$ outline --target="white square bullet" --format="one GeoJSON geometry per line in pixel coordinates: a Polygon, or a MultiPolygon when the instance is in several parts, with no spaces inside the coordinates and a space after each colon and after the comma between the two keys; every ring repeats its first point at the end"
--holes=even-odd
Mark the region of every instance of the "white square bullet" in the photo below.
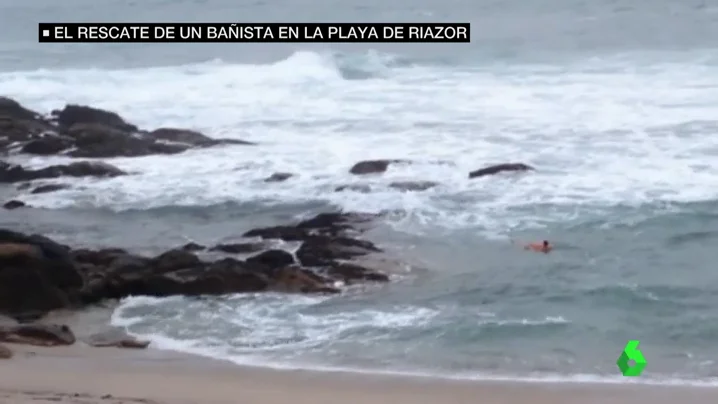
{"type": "Polygon", "coordinates": [[[50,30],[43,30],[42,32],[42,36],[45,37],[49,37],[50,35],[50,30]]]}

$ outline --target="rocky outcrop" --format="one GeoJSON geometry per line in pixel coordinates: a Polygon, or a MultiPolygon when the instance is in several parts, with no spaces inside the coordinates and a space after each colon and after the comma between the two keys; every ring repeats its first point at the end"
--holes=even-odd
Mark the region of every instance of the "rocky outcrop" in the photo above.
{"type": "Polygon", "coordinates": [[[11,200],[3,204],[3,208],[8,210],[12,210],[24,207],[28,207],[27,206],[24,202],[17,200],[11,200]]]}
{"type": "Polygon", "coordinates": [[[113,329],[108,331],[102,332],[91,336],[84,341],[89,345],[95,347],[113,347],[120,348],[143,349],[148,347],[151,341],[141,340],[129,335],[122,331],[117,329],[113,329]]]}
{"type": "Polygon", "coordinates": [[[9,326],[0,326],[0,341],[4,342],[30,345],[41,346],[54,346],[73,345],[76,341],[75,335],[68,326],[55,324],[20,324],[9,326]]]}
{"type": "Polygon", "coordinates": [[[219,244],[214,246],[209,249],[211,251],[221,252],[229,254],[244,254],[256,252],[261,250],[265,247],[265,243],[259,243],[250,242],[246,243],[235,243],[219,244]]]}
{"type": "Polygon", "coordinates": [[[338,186],[333,190],[336,192],[342,192],[349,191],[361,193],[367,193],[371,192],[371,188],[369,185],[363,184],[348,184],[346,185],[342,185],[338,186]]]}
{"type": "Polygon", "coordinates": [[[54,130],[54,126],[49,122],[45,120],[36,112],[25,108],[16,101],[9,98],[0,96],[0,151],[9,147],[15,142],[30,140],[47,132],[54,130]]]}
{"type": "Polygon", "coordinates": [[[20,120],[30,121],[41,118],[39,114],[24,107],[16,101],[7,97],[0,96],[0,116],[8,117],[20,120]]]}
{"type": "Polygon", "coordinates": [[[128,174],[127,173],[107,163],[84,161],[72,163],[65,165],[53,165],[48,167],[37,169],[27,169],[19,165],[13,165],[0,160],[0,183],[10,183],[26,181],[31,181],[39,179],[56,178],[65,176],[72,177],[114,177],[128,174]]]}
{"type": "Polygon", "coordinates": [[[157,142],[140,133],[129,133],[115,128],[94,123],[78,123],[66,129],[68,136],[73,139],[74,149],[66,153],[72,157],[93,158],[102,158],[123,156],[128,157],[133,157],[157,154],[176,154],[186,151],[191,146],[179,144],[170,144],[162,142],[157,142]]]}
{"type": "Polygon", "coordinates": [[[206,147],[226,144],[231,145],[256,145],[256,143],[246,141],[238,139],[213,139],[199,132],[185,129],[171,128],[159,128],[149,133],[147,137],[151,139],[172,142],[187,145],[201,147],[206,147]]]}
{"type": "Polygon", "coordinates": [[[66,184],[47,184],[36,187],[29,193],[33,194],[36,194],[47,193],[56,191],[69,188],[70,186],[66,184]]]}
{"type": "Polygon", "coordinates": [[[368,174],[381,173],[385,172],[388,168],[390,164],[401,163],[407,163],[407,160],[397,159],[382,159],[380,160],[369,160],[361,161],[355,164],[350,168],[349,173],[357,175],[364,175],[368,174]]]}
{"type": "Polygon", "coordinates": [[[294,174],[285,172],[277,172],[273,174],[265,179],[264,182],[282,182],[294,176],[294,174]]]}
{"type": "Polygon", "coordinates": [[[68,104],[61,110],[55,110],[50,113],[55,119],[58,125],[63,128],[69,128],[77,124],[96,124],[126,132],[135,132],[139,130],[138,127],[127,122],[121,117],[117,113],[87,106],[72,104],[68,104]]]}
{"type": "Polygon", "coordinates": [[[79,301],[77,293],[83,286],[84,279],[69,255],[69,249],[45,237],[37,235],[30,236],[6,230],[0,230],[0,312],[30,316],[39,315],[53,309],[71,306],[79,301]]]}
{"type": "Polygon", "coordinates": [[[23,153],[43,156],[61,154],[83,158],[128,157],[143,156],[155,154],[177,154],[196,147],[210,147],[220,145],[251,145],[255,143],[237,139],[213,139],[199,132],[187,129],[173,128],[161,128],[150,131],[142,130],[114,112],[87,106],[70,104],[59,110],[52,111],[51,118],[45,118],[38,113],[25,108],[16,101],[5,97],[0,97],[0,152],[18,151],[23,153]]]}
{"type": "Polygon", "coordinates": [[[534,168],[528,165],[521,163],[507,163],[501,164],[493,165],[476,170],[469,173],[469,179],[474,178],[490,175],[496,174],[501,172],[510,171],[525,171],[534,170],[534,168]]]}
{"type": "MultiPolygon", "coordinates": [[[[255,229],[245,233],[245,237],[298,241],[302,243],[295,255],[281,249],[268,249],[243,260],[227,257],[211,261],[204,260],[193,252],[205,248],[195,243],[167,251],[155,257],[140,256],[120,249],[72,249],[40,235],[27,235],[7,230],[0,230],[0,312],[19,318],[35,318],[53,309],[78,307],[108,299],[116,299],[129,296],[214,295],[249,292],[276,291],[295,293],[340,293],[335,286],[338,281],[347,284],[363,281],[385,282],[389,279],[383,274],[350,261],[355,258],[382,251],[371,242],[357,238],[363,226],[375,216],[349,213],[324,213],[294,225],[255,229]]],[[[264,243],[218,245],[212,250],[233,253],[253,251],[264,243]]]]}
{"type": "Polygon", "coordinates": [[[397,181],[389,184],[389,187],[395,189],[403,191],[411,192],[422,191],[427,190],[436,186],[439,185],[437,182],[429,181],[397,181]]]}
{"type": "MultiPolygon", "coordinates": [[[[77,339],[73,331],[65,324],[27,323],[23,324],[0,325],[0,342],[46,347],[75,345],[77,339]]],[[[149,347],[150,341],[137,339],[118,329],[112,329],[89,336],[83,341],[93,347],[113,347],[122,348],[143,349],[149,347]]],[[[8,359],[12,357],[12,351],[0,343],[0,359],[8,359]]]]}

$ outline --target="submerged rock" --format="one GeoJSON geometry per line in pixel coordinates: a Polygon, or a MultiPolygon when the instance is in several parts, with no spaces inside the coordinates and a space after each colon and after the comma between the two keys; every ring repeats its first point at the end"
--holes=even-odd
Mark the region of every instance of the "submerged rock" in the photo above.
{"type": "Polygon", "coordinates": [[[369,160],[361,161],[352,166],[349,171],[351,174],[360,175],[379,173],[385,172],[388,168],[390,164],[399,163],[407,163],[409,160],[395,159],[383,159],[381,160],[369,160]]]}
{"type": "Polygon", "coordinates": [[[281,172],[276,172],[278,173],[274,173],[270,176],[265,179],[264,182],[282,182],[294,176],[295,175],[291,173],[281,172]]]}
{"type": "Polygon", "coordinates": [[[56,178],[65,176],[74,177],[114,177],[128,174],[118,168],[106,163],[84,161],[71,163],[66,165],[54,165],[36,170],[30,169],[26,169],[19,165],[14,165],[0,161],[0,183],[10,183],[35,180],[39,179],[56,178]]]}
{"type": "Polygon", "coordinates": [[[3,208],[9,210],[11,210],[27,206],[24,202],[17,200],[11,200],[3,204],[3,208]]]}
{"type": "Polygon", "coordinates": [[[525,164],[521,163],[506,163],[504,164],[499,164],[490,166],[477,170],[473,171],[469,173],[469,179],[474,178],[490,175],[496,174],[501,172],[510,171],[523,171],[534,170],[534,168],[525,164]]]}
{"type": "Polygon", "coordinates": [[[436,182],[428,181],[397,181],[389,184],[389,187],[400,190],[409,192],[412,191],[423,191],[434,187],[440,184],[436,182]]]}
{"type": "Polygon", "coordinates": [[[231,243],[229,244],[219,244],[211,248],[210,251],[224,252],[230,254],[243,254],[255,252],[259,251],[265,247],[265,243],[231,243]]]}
{"type": "Polygon", "coordinates": [[[61,190],[69,188],[70,186],[66,184],[45,184],[47,185],[42,185],[35,188],[29,193],[33,194],[37,194],[53,192],[59,190],[61,190]]]}

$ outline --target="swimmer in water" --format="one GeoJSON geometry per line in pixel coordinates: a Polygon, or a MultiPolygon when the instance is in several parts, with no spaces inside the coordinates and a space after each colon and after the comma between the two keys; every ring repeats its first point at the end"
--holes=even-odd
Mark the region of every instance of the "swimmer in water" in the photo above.
{"type": "Polygon", "coordinates": [[[547,240],[543,240],[543,242],[541,243],[530,243],[524,246],[524,250],[529,250],[537,252],[549,253],[553,248],[553,247],[547,240]]]}

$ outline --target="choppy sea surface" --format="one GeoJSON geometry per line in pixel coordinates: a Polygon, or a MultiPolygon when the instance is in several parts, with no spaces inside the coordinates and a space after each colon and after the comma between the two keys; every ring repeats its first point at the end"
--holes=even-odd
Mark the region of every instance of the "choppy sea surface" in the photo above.
{"type": "MultiPolygon", "coordinates": [[[[412,265],[390,285],[359,287],[339,296],[240,295],[209,299],[127,298],[113,316],[114,323],[153,340],[157,346],[208,355],[250,365],[410,373],[448,377],[707,384],[718,383],[718,157],[718,7],[707,1],[547,1],[425,0],[409,2],[360,1],[117,1],[95,8],[96,1],[0,0],[0,92],[38,110],[49,111],[71,101],[114,110],[141,127],[189,127],[212,135],[257,141],[262,146],[209,148],[172,156],[107,159],[136,175],[106,180],[72,180],[74,188],[24,199],[39,209],[0,212],[0,226],[43,233],[69,243],[159,251],[189,240],[206,243],[231,240],[253,226],[277,224],[329,209],[395,212],[368,235],[398,260],[412,265]],[[471,21],[473,43],[431,45],[37,44],[36,22],[89,21],[231,21],[471,21]],[[640,378],[623,378],[614,364],[627,340],[637,339],[649,365],[640,378]],[[416,162],[368,179],[349,175],[351,164],[366,158],[408,158],[416,162]],[[535,173],[467,180],[467,173],[484,165],[517,160],[538,167],[535,173]],[[550,255],[526,253],[510,241],[553,240],[557,249],[550,255]],[[396,180],[431,180],[441,185],[423,192],[402,192],[387,186],[396,180]],[[266,183],[261,180],[277,170],[299,174],[285,183],[266,183]],[[334,192],[335,186],[355,183],[370,184],[373,192],[334,192]]],[[[65,158],[17,159],[30,166],[55,163],[65,158]]]]}

